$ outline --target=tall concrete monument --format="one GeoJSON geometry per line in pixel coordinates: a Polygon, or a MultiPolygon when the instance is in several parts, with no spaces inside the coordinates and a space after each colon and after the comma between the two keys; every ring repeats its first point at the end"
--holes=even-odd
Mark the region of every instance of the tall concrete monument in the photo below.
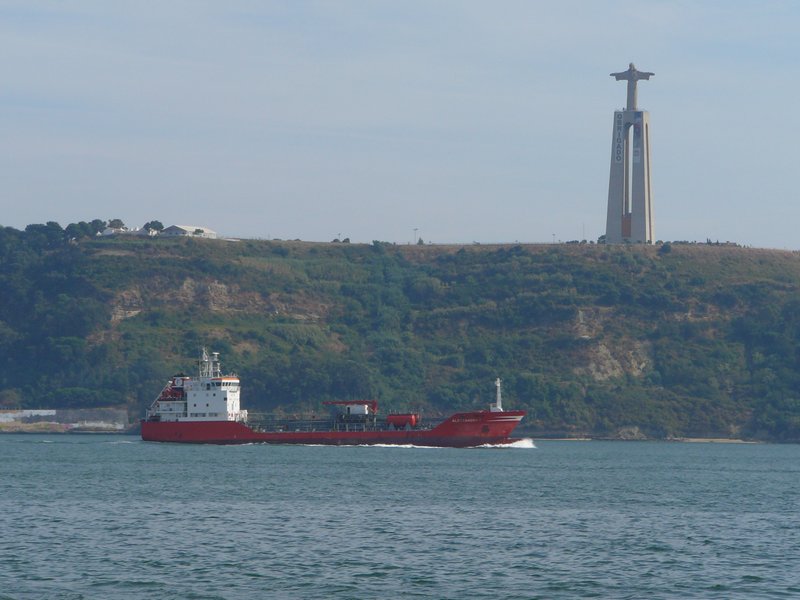
{"type": "Polygon", "coordinates": [[[610,74],[618,81],[627,80],[627,107],[614,112],[607,216],[606,243],[651,243],[655,241],[652,201],[650,133],[649,113],[637,109],[637,81],[648,80],[655,73],[638,71],[632,62],[627,71],[610,74]]]}

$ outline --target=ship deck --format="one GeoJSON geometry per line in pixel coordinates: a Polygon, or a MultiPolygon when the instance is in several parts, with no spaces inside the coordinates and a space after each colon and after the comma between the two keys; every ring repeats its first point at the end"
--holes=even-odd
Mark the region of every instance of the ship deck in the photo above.
{"type": "MultiPolygon", "coordinates": [[[[332,431],[350,432],[371,431],[393,431],[404,430],[396,427],[383,418],[372,416],[365,419],[353,418],[348,419],[324,417],[318,417],[310,415],[291,416],[262,413],[250,413],[246,423],[253,431],[270,433],[293,432],[309,432],[332,431]]],[[[443,417],[436,419],[427,419],[418,425],[410,428],[410,430],[417,431],[431,430],[445,420],[443,417]]]]}

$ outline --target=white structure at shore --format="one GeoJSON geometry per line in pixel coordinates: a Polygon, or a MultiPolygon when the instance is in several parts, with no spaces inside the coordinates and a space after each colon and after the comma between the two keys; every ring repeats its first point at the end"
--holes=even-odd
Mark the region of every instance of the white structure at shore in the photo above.
{"type": "Polygon", "coordinates": [[[127,411],[123,408],[107,407],[103,408],[67,409],[38,409],[0,410],[0,432],[56,432],[79,431],[110,432],[122,432],[130,426],[127,411]]]}

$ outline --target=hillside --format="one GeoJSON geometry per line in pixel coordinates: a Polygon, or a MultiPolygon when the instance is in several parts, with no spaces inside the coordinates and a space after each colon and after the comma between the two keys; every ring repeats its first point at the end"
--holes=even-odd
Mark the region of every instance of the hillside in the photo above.
{"type": "Polygon", "coordinates": [[[132,417],[139,417],[170,374],[190,370],[202,344],[221,352],[224,365],[243,377],[243,402],[252,410],[298,411],[317,407],[322,400],[373,397],[390,409],[416,408],[430,414],[485,405],[492,399],[494,377],[502,377],[507,405],[529,410],[528,433],[620,437],[739,437],[800,442],[800,345],[800,254],[712,245],[610,246],[589,244],[525,246],[411,246],[189,239],[81,239],[69,241],[29,227],[25,232],[0,227],[0,408],[63,408],[126,405],[132,417]]]}

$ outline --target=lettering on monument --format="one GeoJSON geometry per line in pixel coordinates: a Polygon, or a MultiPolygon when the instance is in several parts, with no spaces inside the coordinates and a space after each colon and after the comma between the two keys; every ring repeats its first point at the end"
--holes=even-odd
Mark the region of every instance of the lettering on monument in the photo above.
{"type": "Polygon", "coordinates": [[[617,164],[623,162],[624,154],[624,131],[623,116],[622,112],[618,111],[615,114],[615,133],[614,137],[615,141],[614,146],[614,160],[617,164]]]}

